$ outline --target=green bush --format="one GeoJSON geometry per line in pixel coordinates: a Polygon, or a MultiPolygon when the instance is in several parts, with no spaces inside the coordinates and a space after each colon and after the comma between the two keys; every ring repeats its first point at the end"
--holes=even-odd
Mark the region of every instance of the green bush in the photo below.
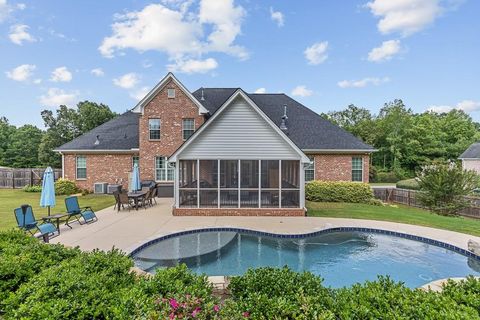
{"type": "Polygon", "coordinates": [[[58,264],[64,260],[77,256],[81,252],[77,249],[68,249],[61,245],[56,244],[46,245],[42,243],[36,238],[29,236],[18,230],[0,232],[0,309],[3,309],[2,303],[9,294],[14,292],[23,284],[29,281],[42,270],[58,264]]]}
{"type": "Polygon", "coordinates": [[[376,204],[372,190],[368,184],[356,182],[332,181],[322,181],[316,180],[308,183],[305,188],[305,195],[307,200],[319,202],[342,202],[361,203],[376,204]]]}
{"type": "Polygon", "coordinates": [[[397,188],[413,190],[419,190],[419,188],[420,188],[417,180],[415,179],[405,179],[407,180],[402,180],[397,182],[396,185],[397,188]]]}
{"type": "Polygon", "coordinates": [[[42,186],[40,185],[28,185],[24,187],[21,189],[25,192],[35,193],[43,191],[42,190],[42,186]]]}
{"type": "Polygon", "coordinates": [[[98,251],[94,251],[90,253],[82,253],[73,258],[65,260],[41,272],[22,285],[6,302],[6,318],[19,319],[126,319],[128,314],[134,311],[119,307],[123,303],[127,305],[135,305],[131,303],[126,303],[122,298],[126,291],[133,289],[135,282],[135,276],[129,272],[133,261],[115,249],[106,253],[98,251]]]}
{"type": "Polygon", "coordinates": [[[322,279],[308,272],[297,273],[286,267],[280,269],[267,267],[266,268],[250,269],[242,276],[232,278],[228,287],[230,291],[235,304],[227,304],[222,313],[228,313],[238,315],[246,312],[254,319],[308,319],[327,318],[332,314],[329,310],[333,303],[331,290],[326,288],[322,285],[322,279]]]}
{"type": "Polygon", "coordinates": [[[398,181],[399,179],[394,172],[388,171],[379,171],[381,172],[377,172],[375,180],[372,180],[372,182],[387,183],[394,183],[398,181]]]}
{"type": "Polygon", "coordinates": [[[442,294],[448,297],[453,300],[458,304],[463,305],[474,308],[480,315],[480,279],[472,277],[468,277],[465,281],[456,282],[449,280],[445,286],[444,286],[442,294]]]}
{"type": "Polygon", "coordinates": [[[56,195],[70,195],[75,194],[81,192],[81,190],[76,186],[75,182],[67,179],[59,178],[55,183],[55,191],[56,195]]]}
{"type": "Polygon", "coordinates": [[[461,165],[454,162],[448,162],[446,163],[437,163],[424,166],[418,177],[418,182],[420,191],[418,194],[419,201],[425,206],[435,212],[446,215],[454,215],[460,210],[470,205],[464,197],[470,195],[478,185],[479,181],[479,177],[475,171],[471,170],[464,170],[461,165]]]}

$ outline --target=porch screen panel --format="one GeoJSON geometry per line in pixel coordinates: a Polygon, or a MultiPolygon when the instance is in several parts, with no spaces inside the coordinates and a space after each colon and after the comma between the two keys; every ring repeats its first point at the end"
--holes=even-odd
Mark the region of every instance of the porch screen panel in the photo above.
{"type": "Polygon", "coordinates": [[[198,178],[197,167],[197,160],[180,160],[179,163],[179,207],[197,207],[197,182],[198,178]]]}
{"type": "Polygon", "coordinates": [[[241,171],[240,169],[241,174],[240,181],[241,179],[240,188],[240,208],[259,208],[259,196],[258,192],[259,184],[259,160],[241,160],[240,162],[241,171]]]}
{"type": "Polygon", "coordinates": [[[279,160],[262,160],[261,163],[261,207],[268,208],[275,207],[279,207],[279,195],[280,197],[279,188],[279,160]]]}
{"type": "Polygon", "coordinates": [[[220,208],[238,208],[238,191],[239,175],[238,160],[220,160],[220,208]]]}
{"type": "Polygon", "coordinates": [[[200,197],[199,202],[200,207],[207,208],[214,208],[218,207],[218,160],[199,160],[199,186],[200,190],[199,193],[200,197]]]}

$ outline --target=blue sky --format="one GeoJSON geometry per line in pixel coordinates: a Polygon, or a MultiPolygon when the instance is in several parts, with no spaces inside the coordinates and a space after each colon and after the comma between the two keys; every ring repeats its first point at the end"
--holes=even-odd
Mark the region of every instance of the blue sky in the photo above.
{"type": "Polygon", "coordinates": [[[55,109],[58,104],[75,105],[77,101],[88,100],[107,104],[115,111],[122,112],[133,107],[138,99],[157,83],[168,71],[172,71],[192,91],[200,87],[240,87],[249,92],[285,92],[319,113],[342,109],[351,103],[376,111],[386,102],[400,98],[417,113],[432,108],[439,111],[460,108],[471,114],[474,119],[480,120],[480,22],[478,18],[480,0],[407,0],[283,1],[211,0],[184,1],[172,0],[156,1],[26,1],[0,0],[0,116],[5,116],[15,125],[30,123],[42,126],[40,112],[44,109],[55,109]]]}

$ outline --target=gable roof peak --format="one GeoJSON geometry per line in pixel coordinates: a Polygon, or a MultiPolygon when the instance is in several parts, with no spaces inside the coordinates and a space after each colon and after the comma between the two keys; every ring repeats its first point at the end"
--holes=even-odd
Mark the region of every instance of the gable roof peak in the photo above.
{"type": "Polygon", "coordinates": [[[166,76],[158,83],[154,87],[144,98],[140,100],[137,104],[131,111],[135,113],[143,113],[144,108],[170,81],[173,81],[187,96],[199,109],[199,114],[208,114],[209,112],[203,105],[175,76],[172,72],[168,72],[166,76]]]}

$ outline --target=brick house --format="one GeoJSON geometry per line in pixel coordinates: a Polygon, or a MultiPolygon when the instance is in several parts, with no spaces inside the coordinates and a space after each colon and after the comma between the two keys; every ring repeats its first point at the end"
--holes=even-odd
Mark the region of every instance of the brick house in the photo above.
{"type": "Polygon", "coordinates": [[[62,156],[64,178],[74,180],[81,188],[92,189],[94,184],[100,182],[127,186],[134,162],[139,164],[142,180],[154,180],[161,184],[164,191],[174,196],[174,215],[304,215],[304,184],[310,180],[336,180],[368,182],[369,172],[369,158],[374,149],[349,133],[319,116],[311,110],[284,94],[249,94],[238,88],[201,88],[193,92],[188,91],[173,74],[169,73],[131,110],[56,149],[62,156]]]}

